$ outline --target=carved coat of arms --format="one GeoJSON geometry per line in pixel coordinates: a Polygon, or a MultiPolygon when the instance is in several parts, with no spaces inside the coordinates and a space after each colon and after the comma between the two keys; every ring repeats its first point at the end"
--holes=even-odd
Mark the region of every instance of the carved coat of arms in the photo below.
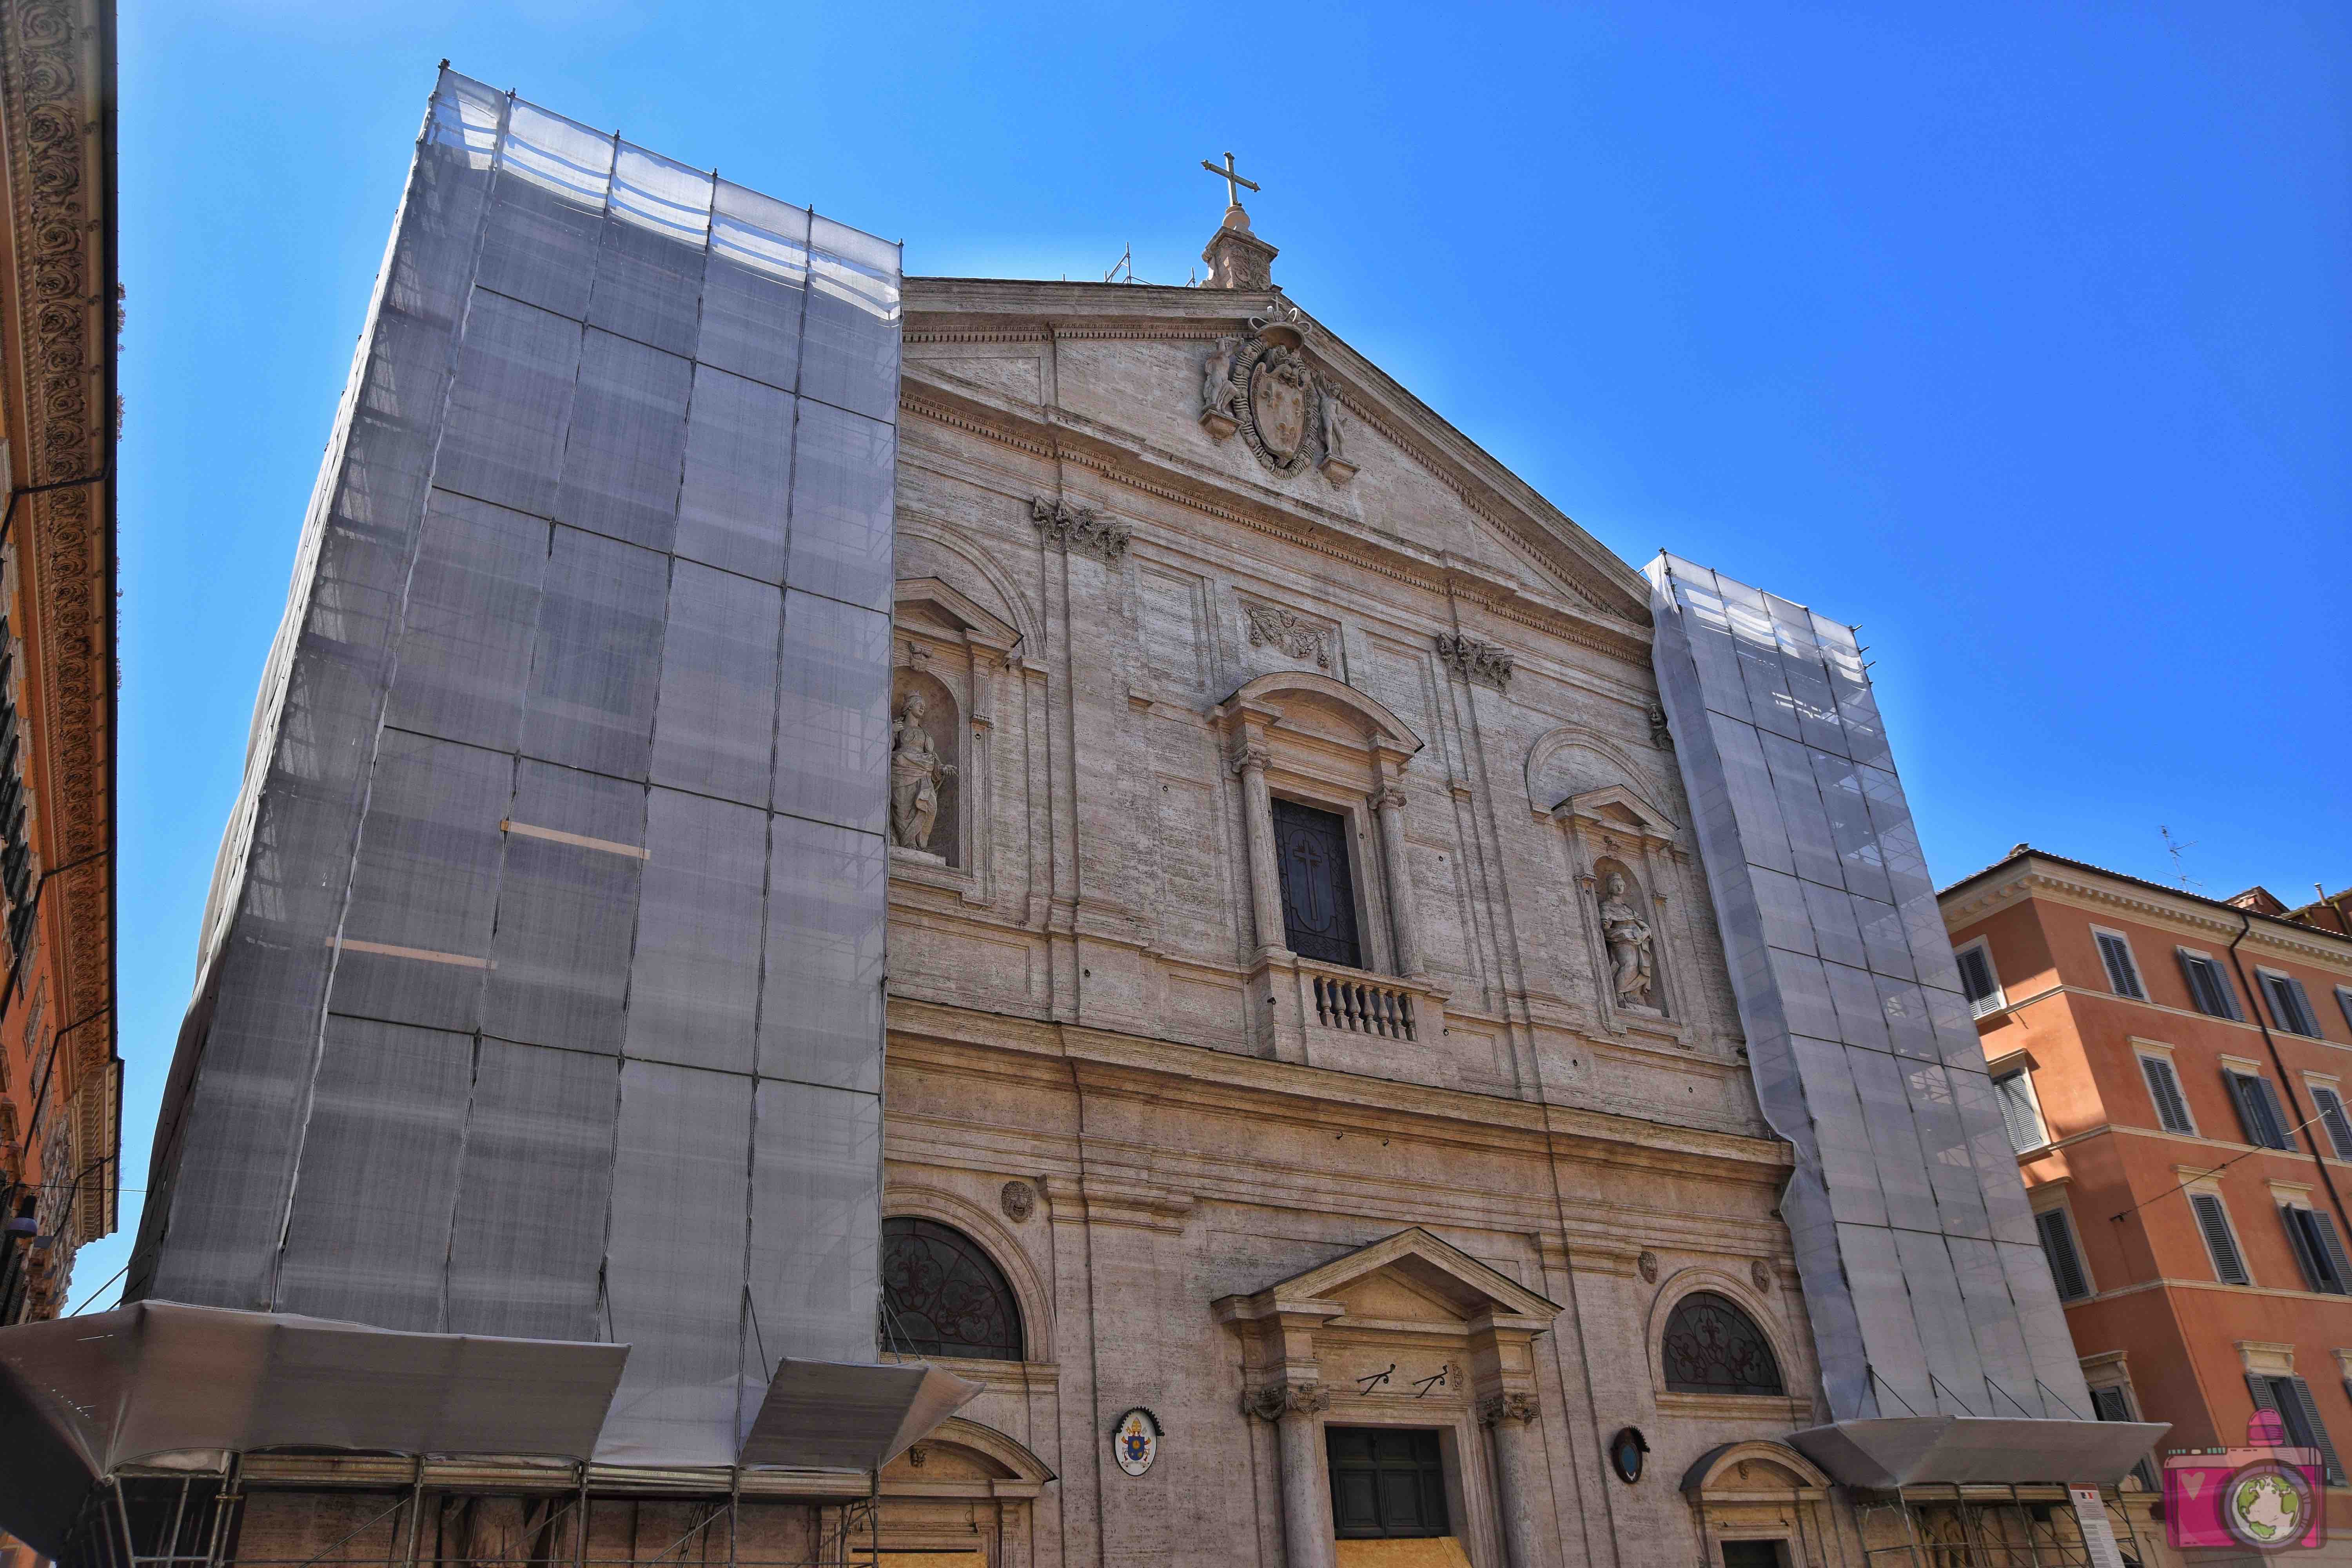
{"type": "Polygon", "coordinates": [[[1252,334],[1245,340],[1220,339],[1203,366],[1199,421],[1215,441],[1240,434],[1260,459],[1283,476],[1296,474],[1313,463],[1335,484],[1346,483],[1358,471],[1343,455],[1342,405],[1338,386],[1315,374],[1303,351],[1308,325],[1297,308],[1284,305],[1272,316],[1251,319],[1252,334]]]}

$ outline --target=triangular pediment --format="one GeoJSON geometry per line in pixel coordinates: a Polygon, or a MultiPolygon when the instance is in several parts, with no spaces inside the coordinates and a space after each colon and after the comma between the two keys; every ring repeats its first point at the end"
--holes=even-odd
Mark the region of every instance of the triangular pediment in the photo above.
{"type": "Polygon", "coordinates": [[[1626,785],[1610,785],[1568,796],[1553,807],[1555,816],[1577,818],[1599,826],[1670,842],[1678,831],[1675,823],[1626,785]]]}
{"type": "Polygon", "coordinates": [[[1202,500],[1221,512],[1240,503],[1325,517],[1357,546],[1401,543],[1414,567],[1480,596],[1642,637],[1649,622],[1647,582],[1574,521],[1328,328],[1279,294],[1214,289],[919,277],[907,279],[904,371],[909,409],[983,434],[1003,417],[1020,446],[1043,437],[1110,475],[1133,474],[1164,497],[1202,500]],[[1248,342],[1270,316],[1291,324],[1314,385],[1336,394],[1346,435],[1343,461],[1280,471],[1253,455],[1248,432],[1199,418],[1220,342],[1248,342]]]}
{"type": "Polygon", "coordinates": [[[1487,1315],[1552,1321],[1563,1309],[1488,1266],[1416,1226],[1273,1285],[1259,1295],[1285,1303],[1313,1300],[1344,1306],[1349,1316],[1410,1321],[1465,1321],[1487,1315]]]}
{"type": "Polygon", "coordinates": [[[963,638],[988,647],[1009,648],[1020,641],[1019,630],[937,576],[898,578],[894,588],[894,619],[899,626],[927,630],[934,634],[963,638]]]}

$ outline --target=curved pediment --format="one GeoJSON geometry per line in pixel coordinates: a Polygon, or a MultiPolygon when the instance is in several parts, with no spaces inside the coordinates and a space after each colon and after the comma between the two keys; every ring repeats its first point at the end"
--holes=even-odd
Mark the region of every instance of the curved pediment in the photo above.
{"type": "Polygon", "coordinates": [[[1275,671],[1247,681],[1216,708],[1217,717],[1228,719],[1249,710],[1269,716],[1276,724],[1357,741],[1368,746],[1409,756],[1421,750],[1424,742],[1414,730],[1385,705],[1336,679],[1305,671],[1275,671]]]}

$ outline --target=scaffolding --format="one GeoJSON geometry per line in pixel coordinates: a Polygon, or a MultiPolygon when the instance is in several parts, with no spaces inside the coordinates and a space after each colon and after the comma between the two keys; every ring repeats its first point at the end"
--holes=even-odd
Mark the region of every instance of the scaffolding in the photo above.
{"type": "Polygon", "coordinates": [[[89,1493],[58,1561],[65,1568],[416,1568],[452,1560],[526,1568],[879,1568],[879,1473],[866,1473],[864,1496],[745,1495],[741,1470],[726,1477],[725,1489],[648,1474],[635,1486],[598,1466],[571,1466],[567,1485],[523,1492],[509,1485],[469,1483],[435,1477],[421,1459],[411,1462],[405,1485],[366,1484],[332,1489],[352,1505],[351,1523],[325,1545],[304,1556],[271,1555],[268,1540],[244,1542],[250,1514],[266,1510],[271,1494],[316,1500],[324,1489],[284,1478],[257,1484],[235,1455],[215,1470],[118,1474],[89,1493]]]}
{"type": "MultiPolygon", "coordinates": [[[[1854,1494],[1854,1522],[1862,1542],[1865,1568],[2099,1568],[2078,1526],[2072,1525],[2074,1508],[2063,1487],[2005,1485],[1904,1486],[1889,1491],[1854,1494]],[[1892,1512],[1902,1519],[1902,1539],[1873,1545],[1873,1527],[1892,1512]]],[[[2102,1489],[2112,1530],[2119,1519],[2116,1544],[2127,1565],[2148,1563],[2129,1509],[2121,1504],[2120,1494],[2102,1489]]]]}

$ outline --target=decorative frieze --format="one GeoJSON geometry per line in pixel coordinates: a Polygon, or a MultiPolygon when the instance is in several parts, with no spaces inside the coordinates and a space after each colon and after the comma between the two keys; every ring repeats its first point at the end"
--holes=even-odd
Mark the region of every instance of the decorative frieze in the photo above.
{"type": "Polygon", "coordinates": [[[1046,542],[1055,549],[1078,552],[1112,565],[1122,557],[1129,543],[1130,532],[1126,525],[1094,510],[1040,496],[1033,498],[1032,517],[1046,542]]]}
{"type": "Polygon", "coordinates": [[[1311,661],[1327,672],[1332,665],[1334,629],[1280,605],[1245,599],[1241,602],[1247,626],[1248,643],[1253,647],[1273,646],[1289,658],[1311,661]]]}
{"type": "Polygon", "coordinates": [[[1513,656],[1504,647],[1460,634],[1442,632],[1435,637],[1436,650],[1441,660],[1464,679],[1488,686],[1499,691],[1507,690],[1514,671],[1513,656]]]}

